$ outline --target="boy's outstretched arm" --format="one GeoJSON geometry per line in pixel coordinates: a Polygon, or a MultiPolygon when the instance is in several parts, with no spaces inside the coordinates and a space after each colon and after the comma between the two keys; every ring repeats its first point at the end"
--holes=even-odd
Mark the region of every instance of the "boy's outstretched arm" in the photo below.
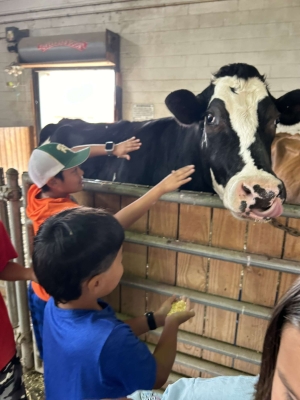
{"type": "Polygon", "coordinates": [[[189,298],[186,303],[187,305],[186,311],[177,312],[166,317],[166,319],[164,328],[157,345],[153,354],[156,360],[156,381],[153,389],[158,389],[162,387],[167,380],[172,368],[175,358],[176,354],[177,342],[177,336],[179,325],[185,322],[191,318],[195,315],[194,311],[190,309],[190,303],[189,298]]]}
{"type": "MultiPolygon", "coordinates": [[[[116,144],[112,153],[115,156],[119,158],[124,158],[130,161],[130,157],[128,153],[135,151],[140,149],[141,145],[140,139],[135,139],[137,138],[133,137],[123,142],[116,144]]],[[[76,146],[71,149],[76,152],[82,150],[87,147],[90,147],[90,153],[89,158],[97,156],[103,156],[107,155],[104,144],[89,144],[91,145],[88,145],[76,146]]]]}
{"type": "Polygon", "coordinates": [[[181,168],[176,171],[174,171],[159,183],[150,190],[143,196],[118,212],[114,215],[115,217],[123,227],[125,229],[129,228],[129,227],[146,213],[152,205],[156,203],[162,195],[173,191],[177,189],[181,186],[187,183],[192,179],[190,176],[195,171],[195,167],[192,165],[181,168]]]}
{"type": "Polygon", "coordinates": [[[32,268],[26,268],[17,263],[10,261],[9,261],[5,267],[0,273],[0,280],[10,281],[29,280],[37,281],[37,280],[34,273],[32,268]]]}

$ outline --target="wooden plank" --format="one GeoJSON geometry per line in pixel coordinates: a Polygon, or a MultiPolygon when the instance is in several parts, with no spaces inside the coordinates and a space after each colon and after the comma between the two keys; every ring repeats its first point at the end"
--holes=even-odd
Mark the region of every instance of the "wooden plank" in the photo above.
{"type": "MultiPolygon", "coordinates": [[[[286,234],[286,239],[284,253],[284,259],[292,260],[296,260],[296,261],[300,260],[300,248],[299,244],[300,238],[290,235],[286,234]]],[[[300,228],[300,219],[289,219],[288,224],[288,226],[297,229],[299,232],[300,228]]]]}
{"type": "Polygon", "coordinates": [[[278,294],[278,301],[283,296],[292,285],[299,277],[299,275],[293,274],[282,273],[281,276],[280,284],[278,294]]]}
{"type": "MultiPolygon", "coordinates": [[[[180,204],[179,227],[179,240],[203,244],[207,245],[209,242],[211,214],[211,209],[206,207],[180,204]]],[[[207,258],[182,253],[178,253],[177,260],[177,286],[183,287],[204,292],[206,291],[207,269],[207,258]]],[[[203,305],[192,303],[191,305],[195,312],[195,317],[180,326],[180,329],[188,332],[192,332],[201,335],[203,334],[204,316],[205,308],[203,305]]],[[[199,371],[188,367],[181,365],[175,363],[173,370],[191,377],[200,377],[199,371]]],[[[184,352],[191,351],[191,354],[200,358],[202,355],[202,349],[198,349],[181,345],[179,345],[180,351],[184,352]]]]}
{"type": "Polygon", "coordinates": [[[122,298],[121,307],[121,313],[135,317],[140,316],[144,314],[146,310],[146,300],[145,291],[143,290],[121,286],[121,300],[122,298]]]}
{"type": "MultiPolygon", "coordinates": [[[[232,365],[233,361],[231,357],[219,354],[211,351],[205,350],[204,349],[202,355],[203,359],[216,363],[221,364],[228,367],[232,367],[232,365]]],[[[203,376],[203,374],[201,374],[202,377],[212,377],[210,376],[212,375],[208,376],[205,374],[207,376],[203,376]]]]}
{"type": "Polygon", "coordinates": [[[207,265],[207,258],[182,253],[178,253],[177,264],[177,286],[183,287],[204,292],[206,291],[207,265]]]}
{"type": "Polygon", "coordinates": [[[11,167],[12,159],[12,154],[13,150],[11,144],[10,132],[10,128],[4,128],[5,145],[6,149],[7,159],[8,164],[6,166],[6,170],[11,167]]]}
{"type": "MultiPolygon", "coordinates": [[[[244,273],[241,300],[256,304],[273,307],[277,296],[279,277],[279,272],[251,266],[251,257],[249,260],[249,266],[245,266],[244,273]]],[[[255,223],[251,222],[249,225],[247,245],[247,251],[251,253],[266,255],[280,258],[282,254],[284,236],[284,232],[266,223],[255,223]]],[[[237,344],[250,348],[261,351],[267,326],[267,321],[241,315],[239,319],[237,337],[237,344]]],[[[235,359],[234,368],[240,368],[242,364],[235,359]]],[[[285,224],[285,218],[281,218],[280,222],[285,224]]],[[[254,370],[256,369],[249,365],[249,370],[254,370]]]]}
{"type": "MultiPolygon", "coordinates": [[[[242,293],[242,300],[253,303],[272,307],[275,302],[277,292],[277,288],[279,276],[279,272],[251,266],[251,257],[249,260],[249,266],[244,267],[244,273],[242,293]]],[[[275,228],[269,224],[265,223],[255,223],[251,222],[249,225],[247,247],[247,252],[280,258],[281,258],[283,246],[284,235],[283,231],[275,228]]],[[[280,218],[280,223],[285,224],[286,220],[285,218],[280,218]]]]}
{"type": "Polygon", "coordinates": [[[166,283],[171,285],[175,285],[176,277],[176,252],[157,248],[149,247],[148,254],[148,265],[147,263],[148,272],[147,274],[150,279],[155,280],[162,283],[166,283]]]}
{"type": "Polygon", "coordinates": [[[82,191],[72,195],[79,205],[81,205],[89,207],[95,207],[94,194],[93,192],[82,191]]]}
{"type": "MultiPolygon", "coordinates": [[[[145,214],[137,221],[131,226],[130,226],[128,230],[141,233],[145,233],[147,232],[148,224],[148,212],[145,214]]],[[[121,208],[123,208],[127,206],[136,200],[138,199],[135,197],[126,196],[122,196],[121,199],[121,208]]]]}
{"type": "Polygon", "coordinates": [[[207,245],[209,242],[211,212],[211,208],[198,206],[180,204],[179,227],[179,239],[184,241],[188,241],[201,244],[207,245]]]}
{"type": "Polygon", "coordinates": [[[149,234],[154,235],[172,238],[177,238],[178,224],[178,217],[179,205],[175,203],[164,202],[160,201],[153,206],[150,210],[149,217],[149,234]]]}
{"type": "MultiPolygon", "coordinates": [[[[146,277],[147,265],[148,251],[146,246],[133,244],[124,242],[123,247],[123,260],[124,272],[133,274],[144,278],[146,277]]],[[[142,306],[138,315],[142,315],[145,311],[146,303],[146,291],[127,288],[122,286],[121,291],[121,309],[128,307],[129,315],[137,315],[130,312],[132,309],[138,302],[142,306]],[[131,302],[128,306],[128,300],[124,293],[130,293],[131,302]]],[[[147,233],[148,219],[148,212],[129,228],[129,229],[136,232],[143,233],[147,233]]],[[[125,207],[137,199],[133,197],[122,196],[120,200],[121,208],[125,207]]],[[[116,209],[116,203],[115,208],[116,209]]]]}
{"type": "Polygon", "coordinates": [[[245,372],[251,375],[258,375],[260,372],[260,365],[258,365],[247,362],[240,360],[235,360],[234,365],[235,369],[245,372]]]}
{"type": "Polygon", "coordinates": [[[114,214],[121,209],[121,199],[119,195],[115,195],[103,194],[96,193],[94,194],[95,202],[95,207],[98,208],[102,208],[112,214],[114,214]]]}
{"type": "Polygon", "coordinates": [[[146,246],[128,243],[125,242],[123,245],[123,260],[124,272],[129,273],[145,278],[146,277],[147,259],[147,248],[146,246]]]}
{"type": "MultiPolygon", "coordinates": [[[[246,230],[246,222],[235,219],[227,210],[213,209],[212,232],[212,237],[211,242],[212,246],[236,250],[243,250],[246,230]]],[[[242,269],[241,265],[217,260],[210,260],[208,283],[208,292],[230,298],[238,299],[240,289],[241,273],[242,269]]],[[[236,330],[236,314],[231,312],[207,306],[205,318],[205,326],[204,335],[213,338],[229,343],[234,343],[236,330]]],[[[233,362],[232,358],[223,356],[223,355],[207,351],[203,351],[203,358],[207,360],[211,360],[222,365],[231,366],[233,362]]]]}
{"type": "MultiPolygon", "coordinates": [[[[296,237],[286,234],[286,238],[285,242],[283,258],[285,259],[299,261],[300,259],[300,245],[299,247],[300,238],[296,237]]],[[[278,296],[279,300],[282,296],[289,288],[300,275],[293,274],[282,273],[279,287],[278,296]]],[[[300,219],[292,219],[291,217],[288,221],[288,226],[297,229],[299,232],[300,228],[300,219]]],[[[300,270],[299,273],[300,274],[300,270]]]]}
{"type": "MultiPolygon", "coordinates": [[[[162,202],[158,202],[150,209],[149,216],[149,233],[166,237],[177,238],[178,226],[178,219],[179,205],[175,203],[162,202]]],[[[177,257],[175,252],[162,249],[149,247],[148,253],[147,276],[152,280],[173,285],[175,285],[176,279],[176,269],[177,257]]],[[[166,298],[154,293],[147,293],[147,310],[159,308],[162,303],[166,298]]]]}
{"type": "Polygon", "coordinates": [[[0,128],[0,166],[3,167],[5,172],[9,168],[13,168],[17,169],[20,175],[24,172],[28,170],[28,164],[29,158],[34,147],[33,140],[33,131],[32,127],[6,127],[4,128],[0,128]]]}
{"type": "Polygon", "coordinates": [[[246,316],[244,315],[240,315],[239,320],[239,329],[238,330],[236,344],[243,347],[262,352],[263,342],[268,324],[268,320],[262,320],[258,318],[246,316]]]}

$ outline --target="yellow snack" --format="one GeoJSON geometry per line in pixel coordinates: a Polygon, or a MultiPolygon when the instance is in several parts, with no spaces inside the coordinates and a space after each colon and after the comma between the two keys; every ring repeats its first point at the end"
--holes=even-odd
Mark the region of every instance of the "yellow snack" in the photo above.
{"type": "Polygon", "coordinates": [[[178,301],[173,303],[170,312],[167,314],[170,315],[177,312],[185,311],[186,309],[186,302],[184,300],[180,300],[178,301]]]}

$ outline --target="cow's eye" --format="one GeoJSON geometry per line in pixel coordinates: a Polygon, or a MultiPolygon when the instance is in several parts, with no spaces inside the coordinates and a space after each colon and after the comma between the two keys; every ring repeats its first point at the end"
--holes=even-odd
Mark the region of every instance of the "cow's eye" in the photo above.
{"type": "Polygon", "coordinates": [[[215,116],[213,114],[209,113],[206,115],[206,120],[207,124],[213,124],[215,121],[215,116]]]}

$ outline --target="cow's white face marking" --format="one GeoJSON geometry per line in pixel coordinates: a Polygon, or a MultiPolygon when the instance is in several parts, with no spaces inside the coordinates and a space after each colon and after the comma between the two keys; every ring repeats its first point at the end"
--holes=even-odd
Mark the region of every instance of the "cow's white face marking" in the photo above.
{"type": "Polygon", "coordinates": [[[215,191],[219,196],[221,200],[223,200],[224,194],[225,189],[223,185],[219,184],[218,184],[216,180],[213,172],[211,168],[210,167],[210,171],[212,182],[213,187],[215,191]]]}
{"type": "Polygon", "coordinates": [[[250,147],[255,141],[255,136],[259,125],[258,116],[258,103],[265,98],[269,96],[265,84],[258,78],[251,78],[247,80],[239,79],[236,76],[232,77],[228,76],[213,80],[212,82],[215,86],[214,93],[209,103],[216,99],[222,100],[229,115],[231,126],[239,138],[240,146],[239,153],[245,165],[242,170],[233,176],[224,187],[217,182],[212,169],[210,169],[213,187],[215,191],[223,201],[226,208],[230,209],[236,216],[243,216],[244,212],[241,210],[242,200],[246,205],[245,211],[250,210],[249,207],[254,205],[256,200],[260,196],[253,192],[249,200],[243,191],[239,189],[244,182],[248,182],[250,186],[259,185],[267,190],[275,187],[276,191],[275,196],[279,191],[278,186],[282,182],[271,174],[267,172],[257,168],[251,155],[250,147]],[[236,195],[240,192],[240,196],[236,195]]]}
{"type": "Polygon", "coordinates": [[[239,79],[235,77],[224,77],[216,79],[212,82],[215,86],[214,94],[210,102],[215,98],[218,99],[223,100],[225,107],[229,114],[231,125],[234,130],[237,134],[240,140],[240,154],[247,165],[249,162],[253,163],[250,153],[248,149],[255,140],[255,136],[258,126],[258,116],[257,111],[259,102],[269,96],[265,84],[258,78],[251,78],[247,80],[239,79]]]}

